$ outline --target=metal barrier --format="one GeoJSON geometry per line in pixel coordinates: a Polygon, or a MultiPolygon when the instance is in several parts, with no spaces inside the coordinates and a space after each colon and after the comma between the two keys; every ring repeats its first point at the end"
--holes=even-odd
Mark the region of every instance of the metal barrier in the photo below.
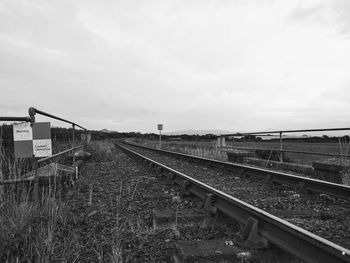
{"type": "Polygon", "coordinates": [[[70,152],[73,152],[73,165],[76,165],[75,154],[76,149],[82,148],[83,146],[87,144],[87,129],[75,123],[65,119],[56,116],[37,109],[33,107],[28,109],[29,117],[0,117],[0,121],[18,121],[35,123],[35,115],[38,114],[51,118],[68,123],[72,125],[72,146],[71,148],[58,153],[51,155],[53,156],[46,157],[39,159],[33,157],[34,169],[34,177],[31,179],[26,178],[18,180],[9,180],[3,181],[2,171],[1,158],[0,159],[0,185],[7,184],[22,182],[27,182],[34,181],[34,191],[35,199],[38,200],[38,179],[37,170],[40,164],[42,164],[57,157],[70,152]],[[84,145],[76,146],[75,137],[75,129],[77,126],[85,131],[85,141],[84,145]]]}
{"type": "Polygon", "coordinates": [[[262,150],[274,152],[278,152],[279,156],[280,162],[283,162],[283,152],[295,153],[315,155],[329,156],[333,157],[350,158],[350,156],[348,155],[331,153],[317,152],[304,151],[290,150],[283,149],[283,134],[288,133],[311,132],[328,131],[326,132],[333,131],[350,131],[350,128],[330,128],[328,129],[314,129],[292,130],[271,131],[257,132],[240,133],[230,134],[224,134],[220,135],[219,140],[220,138],[220,143],[219,147],[226,150],[230,149],[253,150],[262,150]],[[279,140],[280,148],[278,149],[259,148],[251,147],[227,147],[222,145],[222,139],[231,136],[244,136],[251,135],[258,136],[256,135],[267,136],[273,134],[279,134],[279,140]]]}

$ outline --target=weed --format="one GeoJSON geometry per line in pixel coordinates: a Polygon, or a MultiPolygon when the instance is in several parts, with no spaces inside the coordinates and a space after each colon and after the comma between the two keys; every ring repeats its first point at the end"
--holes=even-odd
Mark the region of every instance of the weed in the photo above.
{"type": "Polygon", "coordinates": [[[345,138],[344,139],[340,138],[339,140],[340,154],[341,155],[340,160],[340,164],[341,168],[340,175],[342,179],[342,183],[345,185],[350,185],[350,167],[349,154],[350,142],[347,142],[345,138]]]}
{"type": "Polygon", "coordinates": [[[115,145],[110,141],[106,140],[104,141],[95,141],[88,145],[87,150],[93,154],[95,162],[105,162],[114,160],[113,151],[115,149],[115,145]]]}

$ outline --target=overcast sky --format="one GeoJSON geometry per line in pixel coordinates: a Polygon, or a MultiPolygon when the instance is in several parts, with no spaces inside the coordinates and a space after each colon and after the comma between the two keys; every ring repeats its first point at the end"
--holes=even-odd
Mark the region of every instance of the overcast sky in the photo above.
{"type": "Polygon", "coordinates": [[[234,131],[254,131],[270,129],[293,129],[306,128],[349,127],[350,121],[350,0],[316,1],[254,1],[238,0],[216,1],[164,0],[154,1],[22,0],[0,0],[0,115],[7,116],[27,115],[27,109],[31,106],[72,120],[90,129],[107,129],[121,131],[155,132],[157,123],[163,123],[166,132],[187,129],[218,129],[234,131]]]}

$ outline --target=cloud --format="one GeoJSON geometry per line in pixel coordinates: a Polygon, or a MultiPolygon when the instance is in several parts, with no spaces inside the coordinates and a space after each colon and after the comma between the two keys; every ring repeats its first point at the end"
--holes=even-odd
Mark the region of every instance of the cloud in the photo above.
{"type": "MultiPolygon", "coordinates": [[[[72,119],[94,129],[108,128],[114,130],[154,131],[157,122],[163,122],[169,131],[189,128],[241,130],[256,130],[274,127],[281,129],[292,126],[305,126],[300,128],[311,128],[322,121],[321,115],[331,119],[334,114],[339,122],[345,118],[350,106],[345,102],[349,94],[343,91],[349,77],[350,59],[350,41],[347,37],[349,22],[349,4],[345,1],[248,1],[106,1],[102,3],[93,1],[52,1],[36,0],[31,2],[19,1],[0,2],[0,92],[7,95],[0,98],[0,110],[7,114],[26,114],[26,107],[33,106],[72,119]]],[[[323,125],[331,122],[325,119],[323,125]]]]}
{"type": "Polygon", "coordinates": [[[322,1],[299,1],[296,7],[291,10],[289,17],[293,22],[302,23],[312,24],[328,28],[328,33],[334,33],[342,35],[349,38],[350,30],[350,2],[346,0],[337,0],[333,1],[329,0],[322,1]]]}

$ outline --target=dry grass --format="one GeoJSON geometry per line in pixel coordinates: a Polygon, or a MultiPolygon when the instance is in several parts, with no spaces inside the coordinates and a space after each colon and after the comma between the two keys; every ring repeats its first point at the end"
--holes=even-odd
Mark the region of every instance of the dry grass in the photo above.
{"type": "MultiPolygon", "coordinates": [[[[0,262],[51,262],[60,257],[64,263],[66,255],[70,255],[70,251],[72,247],[72,240],[69,236],[63,243],[59,234],[60,228],[66,225],[69,212],[69,210],[61,198],[61,190],[53,181],[51,187],[41,188],[40,200],[33,201],[32,187],[26,184],[11,185],[1,186],[0,193],[0,262]]],[[[28,172],[33,169],[33,165],[29,159],[15,159],[11,156],[6,156],[0,144],[0,164],[3,169],[1,175],[2,179],[16,179],[21,178],[28,172]]],[[[57,150],[60,148],[67,149],[66,145],[57,146],[57,150]]]]}
{"type": "MultiPolygon", "coordinates": [[[[183,141],[179,142],[172,142],[164,141],[162,144],[162,150],[166,150],[178,152],[197,156],[207,158],[214,159],[222,161],[227,161],[227,153],[223,152],[216,148],[216,141],[210,142],[187,142],[183,141]]],[[[139,142],[139,143],[149,147],[158,148],[158,142],[153,141],[139,142]]]]}
{"type": "Polygon", "coordinates": [[[53,258],[58,241],[56,238],[57,229],[58,225],[66,225],[68,210],[60,198],[55,198],[55,193],[47,191],[39,201],[35,202],[30,199],[29,194],[19,197],[14,195],[6,196],[2,202],[0,208],[0,256],[1,262],[51,262],[53,258]]]}
{"type": "Polygon", "coordinates": [[[96,162],[103,162],[112,161],[114,158],[112,153],[116,146],[110,141],[109,140],[106,140],[102,141],[95,141],[88,145],[87,150],[87,151],[92,153],[96,162]]]}
{"type": "Polygon", "coordinates": [[[349,156],[350,142],[346,141],[346,139],[339,139],[339,145],[341,156],[340,160],[340,164],[342,168],[340,174],[342,179],[342,183],[345,185],[349,185],[350,187],[350,163],[349,159],[344,156],[349,156]]]}

